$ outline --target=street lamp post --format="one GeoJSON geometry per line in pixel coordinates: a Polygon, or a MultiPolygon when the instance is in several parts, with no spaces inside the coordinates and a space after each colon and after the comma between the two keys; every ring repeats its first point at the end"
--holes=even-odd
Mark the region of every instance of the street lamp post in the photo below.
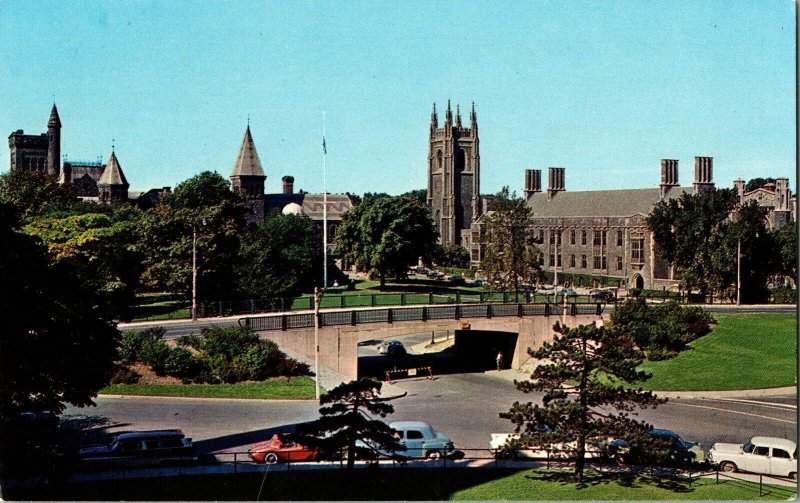
{"type": "Polygon", "coordinates": [[[736,305],[740,305],[741,281],[740,275],[741,271],[741,239],[738,239],[737,242],[737,287],[736,305]]]}
{"type": "Polygon", "coordinates": [[[196,254],[196,237],[197,239],[196,225],[192,223],[192,291],[192,303],[191,312],[192,322],[197,321],[196,292],[197,275],[196,254]]]}
{"type": "Polygon", "coordinates": [[[319,358],[320,354],[319,337],[319,332],[320,318],[319,314],[320,300],[320,296],[319,287],[314,287],[314,329],[315,361],[315,396],[318,401],[320,397],[320,371],[319,358]]]}

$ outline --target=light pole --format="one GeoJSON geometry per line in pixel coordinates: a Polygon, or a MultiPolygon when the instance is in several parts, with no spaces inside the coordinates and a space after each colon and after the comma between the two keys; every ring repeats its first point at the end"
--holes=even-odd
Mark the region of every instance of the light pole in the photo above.
{"type": "Polygon", "coordinates": [[[320,301],[321,297],[318,287],[314,287],[314,329],[315,359],[315,396],[318,401],[320,397],[320,374],[319,357],[320,353],[319,338],[319,324],[320,319],[319,314],[320,301]]]}
{"type": "Polygon", "coordinates": [[[740,277],[741,269],[741,239],[737,239],[737,289],[736,304],[740,305],[741,281],[740,277]]]}
{"type": "MultiPolygon", "coordinates": [[[[192,321],[197,321],[197,307],[196,303],[197,291],[197,254],[196,250],[197,232],[196,228],[197,224],[191,221],[192,233],[192,298],[191,317],[192,321]]],[[[206,224],[206,220],[202,218],[201,222],[204,227],[206,224]]]]}

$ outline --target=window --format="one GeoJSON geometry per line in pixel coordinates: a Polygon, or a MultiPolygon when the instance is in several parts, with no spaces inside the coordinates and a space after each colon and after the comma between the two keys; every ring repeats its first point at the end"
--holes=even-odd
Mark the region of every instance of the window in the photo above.
{"type": "Polygon", "coordinates": [[[621,230],[617,230],[617,241],[616,245],[619,247],[622,247],[623,245],[623,230],[619,229],[621,230]]]}
{"type": "Polygon", "coordinates": [[[410,430],[406,432],[406,438],[410,440],[421,439],[425,438],[424,437],[422,432],[414,430],[410,430]]]}
{"type": "Polygon", "coordinates": [[[561,245],[561,231],[559,230],[551,230],[550,233],[550,244],[553,245],[561,245]]]}
{"type": "Polygon", "coordinates": [[[632,263],[640,264],[644,262],[644,239],[642,238],[631,240],[631,259],[632,263]]]}
{"type": "Polygon", "coordinates": [[[593,230],[593,238],[594,246],[606,246],[606,234],[607,234],[605,230],[593,230]]]}
{"type": "MultiPolygon", "coordinates": [[[[571,254],[570,257],[570,266],[571,268],[575,268],[576,264],[576,256],[573,254],[571,254]]],[[[574,238],[574,234],[573,232],[573,236],[574,238]]]]}
{"type": "Polygon", "coordinates": [[[773,457],[777,458],[781,458],[790,459],[790,456],[788,452],[784,450],[776,448],[773,448],[773,457]]]}
{"type": "Polygon", "coordinates": [[[595,255],[594,258],[594,269],[606,269],[607,267],[607,257],[604,255],[595,255]]]}
{"type": "Polygon", "coordinates": [[[550,254],[549,257],[549,261],[548,265],[550,266],[554,266],[555,262],[555,256],[554,254],[550,254]]]}
{"type": "Polygon", "coordinates": [[[623,269],[623,258],[620,256],[618,256],[617,259],[617,270],[620,271],[623,269]]]}
{"type": "Polygon", "coordinates": [[[581,268],[586,269],[587,267],[587,256],[586,254],[582,254],[581,257],[581,268]]]}
{"type": "Polygon", "coordinates": [[[557,267],[561,267],[562,265],[562,254],[558,254],[556,257],[557,263],[557,267]]]}
{"type": "Polygon", "coordinates": [[[581,245],[587,245],[587,232],[586,230],[582,230],[581,233],[581,245]]]}
{"type": "Polygon", "coordinates": [[[570,243],[571,245],[575,245],[576,243],[576,231],[575,229],[571,229],[570,234],[570,243]]]}
{"type": "Polygon", "coordinates": [[[755,446],[754,450],[753,451],[753,455],[763,456],[767,456],[769,452],[769,447],[763,446],[755,446]]]}

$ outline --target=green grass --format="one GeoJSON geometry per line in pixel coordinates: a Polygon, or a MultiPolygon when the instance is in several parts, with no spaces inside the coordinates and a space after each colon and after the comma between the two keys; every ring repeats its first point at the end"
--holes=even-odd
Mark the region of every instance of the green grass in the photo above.
{"type": "Polygon", "coordinates": [[[797,320],[794,314],[768,314],[728,315],[715,315],[719,322],[711,333],[691,343],[688,348],[673,359],[655,362],[646,362],[641,368],[653,373],[653,378],[641,384],[644,389],[665,391],[757,389],[797,385],[797,320]]]}
{"type": "Polygon", "coordinates": [[[274,378],[266,381],[229,384],[156,385],[130,384],[115,384],[102,389],[101,394],[148,396],[192,397],[197,398],[230,398],[253,399],[280,399],[303,400],[315,398],[315,387],[313,379],[305,376],[301,377],[294,377],[289,381],[285,378],[274,378]]]}
{"type": "Polygon", "coordinates": [[[18,488],[3,495],[10,499],[29,500],[108,500],[112,501],[197,500],[279,501],[292,500],[322,501],[405,500],[409,501],[488,500],[747,500],[786,500],[796,493],[795,488],[764,485],[760,497],[758,484],[728,480],[716,484],[715,479],[697,479],[691,482],[664,478],[601,475],[596,472],[587,472],[586,484],[580,488],[570,481],[571,473],[548,470],[519,470],[488,468],[383,468],[359,469],[351,473],[339,469],[317,470],[266,471],[260,473],[201,475],[128,480],[106,480],[29,488],[18,488]]]}

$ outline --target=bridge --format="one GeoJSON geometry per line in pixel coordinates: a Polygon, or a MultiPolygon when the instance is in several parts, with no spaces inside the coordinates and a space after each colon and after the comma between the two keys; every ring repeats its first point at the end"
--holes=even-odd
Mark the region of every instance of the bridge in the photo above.
{"type": "MultiPolygon", "coordinates": [[[[315,330],[315,316],[318,316],[320,365],[350,379],[358,379],[358,342],[391,338],[413,333],[461,329],[462,334],[470,330],[475,336],[490,337],[491,332],[502,332],[515,335],[515,343],[507,358],[512,368],[519,368],[527,359],[527,348],[539,348],[542,343],[552,339],[554,322],[559,321],[569,326],[576,326],[602,320],[605,303],[578,303],[556,304],[546,303],[515,303],[469,304],[330,310],[317,313],[288,313],[240,318],[239,324],[278,344],[285,351],[309,359],[315,356],[314,334],[315,330]]],[[[488,347],[492,342],[487,340],[483,343],[488,347]]]]}

